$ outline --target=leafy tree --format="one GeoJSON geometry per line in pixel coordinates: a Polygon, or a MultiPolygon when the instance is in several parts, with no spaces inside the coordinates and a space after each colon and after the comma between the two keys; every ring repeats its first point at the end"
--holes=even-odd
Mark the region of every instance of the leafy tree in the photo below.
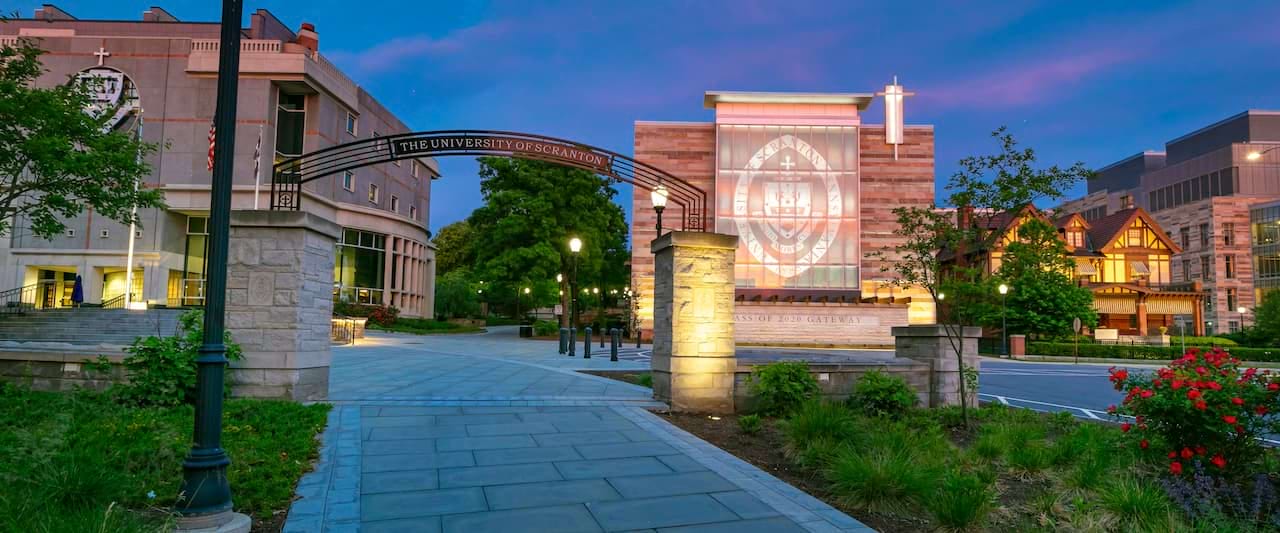
{"type": "MultiPolygon", "coordinates": [[[[949,201],[954,206],[973,209],[972,223],[965,226],[958,224],[953,214],[940,211],[934,207],[899,207],[894,210],[898,225],[894,232],[900,244],[870,254],[886,262],[881,270],[894,275],[892,283],[899,286],[923,288],[938,304],[938,316],[959,365],[966,374],[970,371],[963,358],[961,339],[962,326],[980,324],[989,313],[990,299],[981,295],[991,293],[988,288],[974,284],[991,283],[972,270],[947,267],[948,259],[963,259],[965,254],[990,250],[1002,235],[986,229],[991,217],[1001,212],[1015,212],[1038,201],[1059,199],[1072,185],[1092,175],[1080,162],[1066,169],[1055,166],[1043,169],[1037,168],[1034,150],[1020,149],[1014,137],[1002,126],[991,134],[1001,146],[997,154],[965,157],[960,162],[960,168],[949,180],[945,190],[952,192],[949,201]]],[[[968,379],[960,379],[961,410],[964,423],[968,423],[968,379]]]]}
{"type": "Polygon", "coordinates": [[[1280,346],[1280,293],[1271,293],[1262,298],[1261,304],[1254,308],[1254,316],[1255,322],[1253,326],[1245,330],[1245,339],[1248,344],[1255,346],[1280,346]]]}
{"type": "Polygon", "coordinates": [[[467,219],[472,227],[477,277],[505,291],[513,291],[520,287],[555,279],[557,274],[563,274],[565,293],[562,302],[568,310],[568,283],[573,271],[568,242],[573,236],[583,240],[583,248],[576,258],[579,287],[619,287],[626,283],[624,263],[628,255],[626,245],[627,226],[621,209],[613,200],[617,193],[608,179],[586,171],[541,161],[486,157],[479,159],[481,183],[484,204],[467,219]]]}
{"type": "MultiPolygon", "coordinates": [[[[1038,218],[1031,218],[1017,229],[1018,239],[1006,245],[997,277],[1012,288],[1007,295],[1006,312],[1009,331],[1037,335],[1068,335],[1073,333],[1072,326],[1074,318],[1079,318],[1083,324],[1091,327],[1097,324],[1097,315],[1092,305],[1093,298],[1090,291],[1073,283],[1069,273],[1074,270],[1074,263],[1067,255],[1066,245],[1059,236],[1055,227],[1038,218]]],[[[991,325],[997,325],[1000,321],[992,321],[991,325]]]]}
{"type": "Polygon", "coordinates": [[[459,268],[473,268],[475,261],[474,237],[475,233],[469,222],[463,220],[444,226],[435,237],[431,240],[436,247],[436,276],[442,276],[459,268]]]}
{"type": "Polygon", "coordinates": [[[435,311],[438,317],[443,319],[473,316],[479,311],[476,289],[474,289],[470,271],[464,268],[457,268],[437,278],[435,290],[435,311]]]}
{"type": "Polygon", "coordinates": [[[63,220],[79,215],[87,206],[97,214],[122,223],[137,222],[133,208],[162,207],[162,193],[139,186],[151,169],[142,157],[156,150],[156,145],[142,142],[129,133],[108,131],[107,123],[116,109],[91,114],[86,112],[90,103],[89,87],[75,80],[50,88],[36,87],[36,81],[45,71],[39,59],[43,51],[30,41],[21,39],[16,45],[0,47],[0,235],[7,234],[13,221],[20,217],[28,219],[33,234],[47,239],[66,230],[63,220]]]}

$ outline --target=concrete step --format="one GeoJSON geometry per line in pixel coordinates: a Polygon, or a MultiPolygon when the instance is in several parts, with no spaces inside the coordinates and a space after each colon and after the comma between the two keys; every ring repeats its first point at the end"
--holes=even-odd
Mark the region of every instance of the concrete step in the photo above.
{"type": "Polygon", "coordinates": [[[178,328],[180,316],[185,310],[167,309],[154,309],[143,311],[117,309],[79,308],[32,311],[21,315],[0,315],[0,341],[21,342],[54,342],[80,345],[117,344],[131,344],[136,338],[154,335],[174,335],[178,328]]]}

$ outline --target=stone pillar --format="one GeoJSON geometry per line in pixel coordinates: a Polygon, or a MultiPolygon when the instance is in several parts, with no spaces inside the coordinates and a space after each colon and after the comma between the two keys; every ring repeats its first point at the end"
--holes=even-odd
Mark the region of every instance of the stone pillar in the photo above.
{"type": "Polygon", "coordinates": [[[734,406],[733,391],[736,366],[734,335],[734,268],[737,236],[695,232],[670,232],[652,241],[651,249],[655,257],[653,354],[651,362],[654,395],[659,400],[669,402],[673,411],[708,413],[732,413],[734,406]]]}
{"type": "Polygon", "coordinates": [[[1146,299],[1140,295],[1137,299],[1136,304],[1136,318],[1138,329],[1137,335],[1145,338],[1148,334],[1148,316],[1146,299]]]}
{"type": "Polygon", "coordinates": [[[319,401],[327,397],[331,356],[330,339],[334,254],[334,245],[341,233],[341,226],[310,213],[295,211],[244,210],[232,212],[228,260],[227,327],[244,351],[244,360],[231,365],[235,395],[319,401]]]}
{"type": "MultiPolygon", "coordinates": [[[[958,336],[955,341],[960,343],[964,363],[976,372],[980,370],[980,358],[978,354],[978,340],[981,335],[981,328],[974,327],[932,325],[914,325],[892,328],[897,356],[921,361],[930,364],[930,399],[928,407],[936,407],[960,404],[960,385],[962,377],[952,342],[947,335],[947,329],[958,336]]],[[[967,390],[968,406],[977,405],[977,390],[967,390]]]]}
{"type": "Polygon", "coordinates": [[[1026,353],[1026,335],[1010,335],[1009,339],[1010,347],[1010,356],[1014,359],[1025,359],[1026,353]]]}

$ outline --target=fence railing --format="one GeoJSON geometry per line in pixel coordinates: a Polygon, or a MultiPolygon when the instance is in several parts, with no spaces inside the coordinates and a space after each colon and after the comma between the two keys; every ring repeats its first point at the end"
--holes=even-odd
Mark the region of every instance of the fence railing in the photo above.
{"type": "Polygon", "coordinates": [[[28,285],[21,287],[0,291],[0,314],[21,314],[38,308],[36,304],[41,287],[53,283],[52,281],[42,281],[37,283],[28,285]]]}
{"type": "Polygon", "coordinates": [[[124,309],[124,304],[125,296],[126,295],[122,294],[115,297],[109,299],[102,302],[102,308],[119,309],[124,309]]]}

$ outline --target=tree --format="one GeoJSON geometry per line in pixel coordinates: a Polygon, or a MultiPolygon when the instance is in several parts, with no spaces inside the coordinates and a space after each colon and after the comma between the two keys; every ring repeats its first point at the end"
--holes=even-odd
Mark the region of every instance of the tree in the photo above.
{"type": "Polygon", "coordinates": [[[435,237],[431,240],[436,247],[436,272],[438,276],[443,276],[459,268],[471,268],[475,267],[474,231],[469,222],[463,220],[444,226],[435,237]]]}
{"type": "Polygon", "coordinates": [[[35,87],[36,80],[45,71],[39,59],[43,51],[29,40],[19,40],[16,45],[0,47],[0,235],[6,235],[19,216],[28,219],[32,233],[47,239],[66,230],[63,220],[77,216],[87,207],[99,215],[124,224],[137,223],[134,208],[163,207],[161,192],[141,187],[142,179],[151,172],[143,156],[156,151],[156,145],[142,142],[129,133],[109,130],[108,120],[114,116],[115,108],[90,114],[89,86],[76,80],[51,88],[35,87]]]}
{"type": "Polygon", "coordinates": [[[479,159],[483,205],[472,213],[468,220],[473,230],[476,276],[505,294],[527,284],[556,279],[556,274],[563,274],[565,295],[562,302],[568,310],[567,288],[573,271],[568,242],[572,236],[583,240],[583,248],[576,258],[579,287],[620,287],[626,283],[623,265],[628,255],[626,245],[627,226],[621,209],[613,200],[617,193],[609,179],[587,171],[536,160],[485,157],[479,159]]]}
{"type": "Polygon", "coordinates": [[[1280,294],[1272,292],[1263,297],[1261,302],[1254,310],[1254,325],[1244,331],[1246,340],[1250,345],[1264,347],[1280,345],[1280,294]]]}
{"type": "Polygon", "coordinates": [[[1090,291],[1073,283],[1069,273],[1074,271],[1075,263],[1067,255],[1066,246],[1055,227],[1038,218],[1031,218],[1017,228],[1018,238],[1006,245],[997,277],[1011,287],[1006,304],[1008,331],[1039,335],[1068,335],[1073,333],[1073,320],[1078,317],[1083,324],[1091,327],[1097,324],[1097,316],[1092,304],[1093,299],[1090,291]]]}
{"type": "MultiPolygon", "coordinates": [[[[928,292],[939,308],[938,317],[962,372],[968,376],[972,370],[964,363],[961,334],[964,326],[981,323],[982,317],[990,314],[991,299],[983,295],[992,293],[977,284],[990,282],[970,268],[947,268],[947,258],[962,261],[967,253],[990,250],[1003,235],[988,230],[990,218],[999,213],[1014,212],[1038,201],[1059,199],[1072,185],[1092,175],[1080,162],[1066,169],[1054,166],[1044,169],[1036,168],[1034,150],[1019,149],[1015,139],[1002,127],[991,133],[1001,147],[995,155],[969,156],[960,161],[960,168],[949,180],[945,190],[951,191],[949,202],[958,208],[973,210],[972,224],[961,226],[952,215],[933,207],[899,207],[894,210],[898,225],[894,232],[901,244],[874,252],[873,256],[886,261],[881,270],[894,274],[893,285],[919,287],[928,292]]],[[[968,422],[968,379],[960,379],[962,417],[966,426],[968,422]]]]}
{"type": "Polygon", "coordinates": [[[435,290],[435,311],[437,316],[443,319],[468,317],[477,314],[479,307],[476,290],[472,281],[470,271],[464,268],[457,268],[437,278],[435,290]]]}

